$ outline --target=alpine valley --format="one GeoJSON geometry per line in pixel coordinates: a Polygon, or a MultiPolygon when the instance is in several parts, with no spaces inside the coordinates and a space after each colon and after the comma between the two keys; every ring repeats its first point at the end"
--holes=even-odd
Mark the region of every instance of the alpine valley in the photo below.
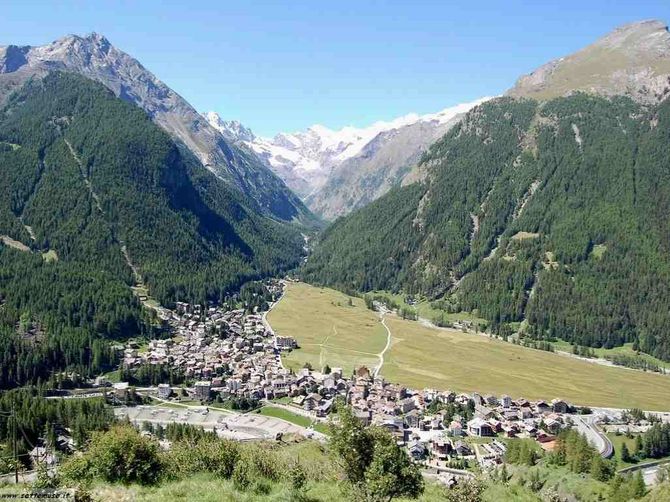
{"type": "MultiPolygon", "coordinates": [[[[505,90],[429,114],[413,114],[337,130],[319,125],[265,139],[222,111],[201,113],[137,61],[99,34],[69,35],[43,46],[0,46],[0,379],[0,498],[165,501],[543,502],[670,501],[670,32],[663,21],[642,21],[621,26],[577,52],[546,63],[505,90]]],[[[132,38],[154,42],[158,24],[171,38],[196,18],[216,27],[174,39],[185,47],[157,43],[158,54],[171,62],[219,61],[237,91],[248,91],[237,68],[256,68],[269,55],[273,78],[262,82],[266,93],[280,89],[279,75],[301,71],[333,70],[340,51],[345,65],[370,52],[351,36],[362,27],[371,48],[392,36],[402,51],[383,45],[363,68],[374,77],[373,95],[387,98],[373,69],[392,56],[390,82],[402,92],[396,72],[417,82],[443,61],[436,55],[456,31],[488,53],[496,35],[433,19],[439,3],[423,9],[393,1],[365,16],[332,16],[297,7],[270,17],[272,8],[204,2],[182,9],[163,1],[158,12],[139,2],[113,18],[134,27],[147,14],[158,19],[132,38]],[[422,24],[399,35],[394,28],[405,11],[422,24]],[[401,67],[404,51],[411,51],[412,69],[401,67]]],[[[206,83],[189,71],[190,92],[221,89],[225,82],[206,83]]],[[[505,33],[529,44],[539,42],[513,24],[505,33]]],[[[296,92],[301,100],[312,82],[336,83],[317,75],[296,92]]],[[[455,101],[440,94],[437,109],[455,101]]]]}

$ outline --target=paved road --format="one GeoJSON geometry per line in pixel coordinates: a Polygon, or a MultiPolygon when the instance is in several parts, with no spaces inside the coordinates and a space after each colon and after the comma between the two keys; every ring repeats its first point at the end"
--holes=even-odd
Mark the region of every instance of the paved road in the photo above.
{"type": "Polygon", "coordinates": [[[598,451],[603,458],[610,458],[614,453],[612,444],[608,437],[599,430],[596,424],[598,417],[593,415],[570,415],[578,431],[586,436],[589,441],[598,451]]]}
{"type": "Polygon", "coordinates": [[[670,466],[670,460],[666,459],[655,461],[633,466],[619,470],[618,473],[623,474],[629,474],[641,470],[644,481],[647,486],[652,486],[656,484],[658,480],[657,476],[660,469],[668,469],[670,466]]]}
{"type": "Polygon", "coordinates": [[[642,471],[643,478],[647,486],[652,486],[657,484],[658,478],[657,479],[658,471],[662,468],[667,468],[668,461],[665,463],[648,467],[642,467],[641,471],[642,471]]]}

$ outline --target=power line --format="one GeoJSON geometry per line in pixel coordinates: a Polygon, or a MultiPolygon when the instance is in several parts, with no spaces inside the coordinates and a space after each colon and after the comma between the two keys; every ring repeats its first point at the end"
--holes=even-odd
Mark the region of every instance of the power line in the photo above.
{"type": "Polygon", "coordinates": [[[17,424],[24,438],[28,444],[33,450],[35,447],[28,438],[28,437],[23,428],[17,421],[17,424]]]}

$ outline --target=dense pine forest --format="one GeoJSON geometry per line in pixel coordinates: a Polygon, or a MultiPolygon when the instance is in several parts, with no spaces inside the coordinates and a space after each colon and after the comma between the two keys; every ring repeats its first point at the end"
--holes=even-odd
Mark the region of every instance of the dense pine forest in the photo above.
{"type": "Polygon", "coordinates": [[[665,327],[670,323],[670,275],[668,210],[670,206],[670,101],[646,108],[624,97],[610,99],[579,94],[542,103],[501,97],[478,107],[425,154],[420,165],[426,174],[426,181],[395,190],[364,209],[337,221],[323,234],[302,274],[312,282],[365,291],[382,289],[445,299],[455,309],[477,311],[496,330],[506,323],[528,320],[530,336],[540,339],[560,338],[579,345],[610,348],[630,341],[645,352],[670,360],[670,338],[665,327]]]}
{"type": "Polygon", "coordinates": [[[52,369],[74,371],[87,376],[112,368],[116,362],[107,340],[147,334],[153,329],[150,318],[130,289],[136,283],[147,285],[151,296],[166,306],[178,300],[195,302],[218,301],[248,280],[269,275],[296,264],[302,250],[302,238],[297,227],[260,216],[247,208],[240,192],[231,189],[199,164],[189,152],[177,145],[139,109],[114,97],[103,86],[73,74],[55,73],[32,81],[8,100],[0,114],[0,189],[5,196],[0,201],[0,343],[3,361],[0,370],[0,389],[49,379],[52,369]]]}

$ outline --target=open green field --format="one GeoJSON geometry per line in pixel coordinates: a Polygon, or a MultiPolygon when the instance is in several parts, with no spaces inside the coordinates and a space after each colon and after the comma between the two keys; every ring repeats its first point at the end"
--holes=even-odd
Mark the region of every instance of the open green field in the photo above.
{"type": "MultiPolygon", "coordinates": [[[[670,410],[670,377],[661,375],[599,365],[548,352],[526,348],[480,335],[466,334],[456,330],[431,328],[414,321],[406,321],[388,315],[386,322],[392,333],[391,347],[386,353],[381,373],[386,379],[415,388],[450,389],[456,391],[501,394],[532,399],[549,399],[558,397],[577,404],[625,408],[637,407],[647,410],[670,410]]],[[[360,352],[367,352],[367,365],[373,368],[378,359],[370,355],[383,349],[385,342],[385,333],[376,314],[366,309],[361,299],[353,298],[353,307],[348,306],[348,296],[337,291],[300,284],[290,284],[284,298],[267,318],[278,333],[296,337],[302,348],[292,352],[284,361],[293,367],[299,367],[307,361],[318,367],[325,363],[350,369],[366,359],[360,352]]]]}
{"type": "Polygon", "coordinates": [[[657,459],[644,459],[638,462],[624,462],[621,457],[621,450],[624,443],[627,447],[631,455],[633,455],[635,448],[635,435],[629,438],[625,435],[618,435],[614,433],[608,433],[607,436],[610,440],[614,448],[614,457],[617,461],[617,467],[620,469],[636,465],[643,465],[647,463],[652,463],[661,460],[670,458],[670,457],[664,457],[657,459]]]}
{"type": "MultiPolygon", "coordinates": [[[[612,349],[598,348],[594,348],[592,349],[597,357],[604,358],[608,355],[614,355],[618,354],[642,358],[650,363],[655,364],[670,371],[670,363],[656,358],[648,354],[637,352],[633,349],[633,343],[631,342],[618,347],[610,348],[612,349]]],[[[571,353],[572,351],[572,345],[568,342],[561,340],[552,343],[555,349],[571,353]]]]}
{"type": "Polygon", "coordinates": [[[295,413],[290,412],[282,408],[270,406],[265,406],[258,411],[259,415],[268,416],[281,419],[293,423],[302,427],[308,427],[312,424],[312,420],[305,416],[295,413]]]}
{"type": "Polygon", "coordinates": [[[306,427],[313,426],[314,430],[326,434],[328,433],[328,428],[326,424],[314,421],[303,415],[281,408],[276,407],[269,405],[271,406],[265,406],[257,411],[260,415],[278,418],[302,427],[306,427]]]}
{"type": "Polygon", "coordinates": [[[283,356],[284,364],[294,369],[300,368],[308,362],[314,369],[321,370],[326,363],[332,367],[340,367],[349,374],[355,367],[365,366],[372,368],[379,364],[377,354],[382,351],[386,343],[386,331],[380,323],[378,314],[367,309],[362,299],[348,296],[334,290],[313,287],[302,283],[289,283],[284,297],[266,317],[278,335],[292,336],[298,340],[301,348],[283,356]]]}
{"type": "Polygon", "coordinates": [[[670,378],[667,376],[599,365],[548,352],[526,348],[480,335],[466,334],[455,330],[428,328],[416,322],[406,321],[391,317],[386,321],[393,335],[391,347],[381,374],[391,381],[398,381],[413,387],[447,388],[460,391],[501,394],[532,399],[549,399],[558,397],[576,404],[625,408],[637,407],[647,410],[670,410],[670,378]]]}

